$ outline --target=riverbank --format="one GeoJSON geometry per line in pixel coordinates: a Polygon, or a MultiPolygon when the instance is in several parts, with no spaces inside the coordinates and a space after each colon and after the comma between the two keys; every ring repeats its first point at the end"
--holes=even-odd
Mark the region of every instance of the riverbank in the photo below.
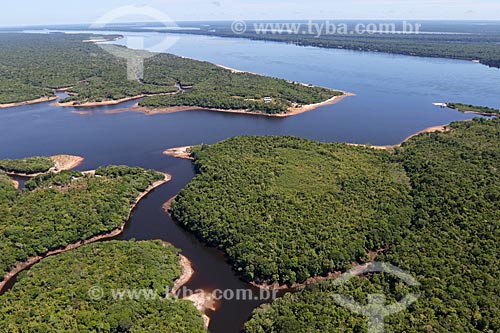
{"type": "Polygon", "coordinates": [[[336,104],[343,100],[344,98],[349,97],[354,97],[357,95],[356,94],[348,92],[340,91],[344,94],[343,95],[332,97],[332,98],[320,103],[306,105],[298,107],[291,107],[287,113],[283,114],[277,114],[276,117],[285,117],[292,116],[300,114],[311,111],[323,106],[329,105],[336,104]]]}
{"type": "Polygon", "coordinates": [[[204,290],[200,290],[200,291],[187,297],[183,298],[183,300],[188,300],[194,303],[194,305],[202,314],[206,330],[210,326],[211,318],[205,313],[208,311],[216,311],[215,301],[213,297],[212,293],[204,290]]]}
{"type": "Polygon", "coordinates": [[[45,172],[38,173],[32,174],[18,173],[10,172],[6,172],[8,176],[29,177],[35,177],[45,173],[58,173],[66,170],[70,170],[77,167],[82,164],[85,159],[81,156],[67,155],[55,155],[49,157],[54,163],[54,167],[45,172]]]}
{"type": "Polygon", "coordinates": [[[97,102],[89,102],[78,104],[78,102],[76,101],[62,103],[62,102],[53,103],[52,106],[69,107],[73,107],[77,108],[84,107],[89,107],[110,106],[117,105],[125,102],[137,100],[145,97],[160,96],[164,96],[168,95],[177,94],[178,92],[168,93],[148,94],[144,94],[133,96],[128,97],[116,100],[112,100],[97,102]]]}
{"type": "MultiPolygon", "coordinates": [[[[168,296],[174,296],[185,284],[189,282],[193,276],[194,274],[194,270],[191,261],[186,257],[180,254],[179,257],[179,261],[181,268],[181,274],[177,280],[175,281],[173,286],[170,291],[168,296]]],[[[164,242],[165,245],[171,245],[170,243],[164,242]]]]}
{"type": "Polygon", "coordinates": [[[280,118],[298,115],[306,112],[311,111],[323,106],[330,105],[338,103],[347,97],[352,97],[357,95],[355,94],[341,91],[343,95],[333,97],[325,101],[318,103],[300,106],[291,106],[286,113],[270,114],[242,109],[222,109],[193,106],[177,106],[161,108],[153,108],[143,107],[136,104],[133,108],[111,111],[107,112],[108,114],[135,111],[148,115],[168,114],[172,113],[188,111],[195,111],[199,110],[238,114],[243,114],[256,116],[275,117],[280,118]]]}
{"type": "Polygon", "coordinates": [[[244,73],[256,75],[262,76],[264,75],[253,72],[241,70],[226,66],[218,64],[213,64],[216,65],[218,67],[231,71],[231,73],[238,74],[244,73]]]}
{"type": "Polygon", "coordinates": [[[458,111],[464,114],[475,114],[488,117],[496,117],[500,116],[500,111],[499,109],[483,106],[479,106],[467,104],[457,103],[447,103],[446,106],[447,107],[454,110],[458,111]]]}
{"type": "Polygon", "coordinates": [[[111,231],[100,235],[97,235],[86,240],[71,244],[63,248],[50,251],[43,255],[32,257],[22,262],[18,262],[11,271],[4,275],[3,279],[0,283],[0,294],[2,294],[6,285],[10,282],[10,280],[21,272],[29,268],[35,264],[48,257],[63,253],[80,247],[89,244],[99,241],[116,237],[123,232],[134,209],[140,201],[143,198],[156,188],[172,179],[171,175],[164,173],[164,179],[156,182],[151,185],[144,191],[140,193],[132,204],[125,222],[124,222],[122,226],[111,231]]]}
{"type": "Polygon", "coordinates": [[[400,143],[395,145],[380,146],[365,144],[346,143],[349,145],[354,146],[356,146],[367,147],[375,149],[384,150],[388,150],[400,147],[406,142],[415,137],[421,134],[425,133],[442,132],[450,131],[449,124],[444,125],[433,126],[428,128],[427,128],[409,136],[406,138],[400,143]]]}
{"type": "MultiPolygon", "coordinates": [[[[449,130],[447,123],[446,125],[442,125],[430,127],[411,135],[399,144],[395,145],[380,146],[363,144],[347,143],[349,145],[354,146],[369,147],[375,149],[386,150],[395,148],[400,146],[407,141],[414,137],[423,133],[429,133],[437,131],[442,132],[449,130]]],[[[184,146],[182,147],[178,147],[166,149],[163,153],[164,155],[182,159],[194,160],[191,156],[191,150],[194,146],[184,146]]],[[[166,210],[170,208],[169,205],[174,198],[171,199],[171,200],[164,204],[164,209],[166,210]]]]}
{"type": "Polygon", "coordinates": [[[0,109],[7,108],[22,106],[36,104],[52,101],[56,100],[60,97],[56,96],[46,97],[42,97],[37,99],[26,101],[14,103],[0,104],[0,109]]]}
{"type": "MultiPolygon", "coordinates": [[[[195,307],[201,312],[204,321],[205,329],[208,329],[211,319],[207,314],[207,310],[215,310],[213,301],[210,293],[199,290],[195,293],[186,297],[182,297],[182,293],[179,293],[182,287],[186,285],[191,279],[195,273],[192,263],[188,258],[180,254],[179,257],[179,263],[181,267],[181,274],[178,279],[174,281],[174,284],[169,293],[166,297],[179,297],[184,300],[188,300],[194,303],[195,307]]],[[[171,245],[170,243],[164,242],[164,245],[171,245]]]]}

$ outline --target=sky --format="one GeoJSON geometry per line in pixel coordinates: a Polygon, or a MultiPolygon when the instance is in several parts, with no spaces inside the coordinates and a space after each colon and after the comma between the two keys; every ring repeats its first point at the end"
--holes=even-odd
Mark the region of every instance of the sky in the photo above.
{"type": "MultiPolygon", "coordinates": [[[[21,2],[13,1],[3,1],[0,5],[0,26],[38,25],[51,24],[91,23],[112,10],[126,5],[147,6],[155,8],[174,21],[269,19],[327,19],[331,20],[352,19],[413,19],[430,20],[434,19],[453,20],[500,20],[500,0],[144,0],[140,1],[124,0],[26,0],[21,2]]],[[[143,17],[121,17],[117,22],[149,21],[143,17]]]]}

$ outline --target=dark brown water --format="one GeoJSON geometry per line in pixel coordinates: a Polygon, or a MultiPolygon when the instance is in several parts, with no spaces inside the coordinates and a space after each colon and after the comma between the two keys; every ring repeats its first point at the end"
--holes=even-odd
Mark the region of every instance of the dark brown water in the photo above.
{"type": "MultiPolygon", "coordinates": [[[[243,282],[232,272],[231,268],[226,262],[221,252],[203,245],[191,234],[182,228],[166,214],[161,207],[166,199],[176,195],[192,178],[194,174],[190,161],[177,161],[175,168],[168,168],[175,176],[171,182],[157,189],[144,199],[140,203],[134,211],[130,221],[125,231],[118,239],[135,239],[140,240],[159,239],[166,240],[178,248],[182,249],[182,253],[192,261],[195,274],[186,286],[190,290],[204,289],[210,291],[217,289],[230,289],[234,290],[243,289],[254,290],[254,297],[258,297],[258,290],[243,282]]],[[[245,300],[241,301],[232,300],[220,302],[217,306],[217,311],[209,314],[212,319],[210,327],[211,332],[238,332],[254,308],[260,305],[264,301],[252,300],[245,300]]]]}
{"type": "MultiPolygon", "coordinates": [[[[500,71],[464,61],[433,59],[299,47],[292,45],[196,36],[181,36],[181,40],[171,49],[173,53],[209,61],[264,74],[355,92],[359,96],[294,117],[280,119],[203,111],[191,111],[164,115],[148,116],[138,113],[105,114],[105,111],[127,108],[135,104],[131,101],[118,106],[86,109],[91,114],[83,116],[72,112],[72,108],[53,107],[48,103],[0,110],[0,158],[18,158],[37,155],[70,154],[83,156],[87,159],[78,169],[86,170],[109,164],[123,164],[155,169],[173,174],[173,180],[157,189],[141,201],[134,211],[125,231],[118,239],[160,239],[171,243],[182,251],[193,263],[196,273],[186,287],[193,289],[248,289],[248,285],[238,279],[219,251],[205,246],[173,221],[161,208],[164,202],[178,193],[195,176],[190,161],[175,159],[161,154],[166,148],[204,143],[211,144],[236,135],[290,135],[328,142],[370,143],[377,145],[395,144],[412,134],[428,127],[475,117],[450,110],[433,107],[431,103],[454,101],[500,107],[500,71]]],[[[215,333],[233,333],[239,330],[260,301],[227,301],[221,303],[212,317],[210,330],[215,333]]]]}

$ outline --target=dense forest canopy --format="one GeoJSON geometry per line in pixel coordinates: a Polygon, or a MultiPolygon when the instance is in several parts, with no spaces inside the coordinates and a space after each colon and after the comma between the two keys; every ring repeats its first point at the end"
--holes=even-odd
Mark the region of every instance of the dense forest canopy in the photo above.
{"type": "Polygon", "coordinates": [[[0,160],[0,170],[11,173],[29,174],[33,174],[46,172],[50,170],[55,164],[53,160],[48,157],[41,156],[39,157],[31,157],[29,158],[12,160],[8,159],[0,160]]]}
{"type": "Polygon", "coordinates": [[[76,171],[66,171],[56,174],[43,174],[25,182],[26,189],[17,191],[5,181],[0,182],[0,273],[2,277],[15,266],[16,262],[22,262],[33,256],[42,255],[48,252],[113,230],[122,226],[128,217],[132,205],[139,194],[156,181],[164,179],[164,175],[157,172],[122,166],[112,166],[107,168],[98,168],[95,176],[85,175],[76,171]]]}
{"type": "MultiPolygon", "coordinates": [[[[310,277],[351,268],[353,262],[366,263],[379,250],[377,260],[388,262],[407,271],[421,283],[418,292],[423,296],[409,310],[390,317],[387,323],[388,332],[496,332],[500,330],[500,179],[498,171],[500,156],[500,120],[483,119],[451,124],[449,132],[421,134],[391,152],[336,144],[326,144],[286,137],[244,137],[228,140],[210,147],[202,146],[192,149],[198,175],[179,195],[172,207],[174,215],[186,227],[207,242],[224,250],[236,270],[249,280],[288,283],[302,282],[310,277]]],[[[376,274],[364,279],[356,279],[340,289],[328,281],[302,290],[259,309],[247,326],[247,332],[323,332],[326,328],[357,332],[366,332],[366,318],[355,315],[336,305],[329,294],[340,291],[366,304],[367,295],[378,290],[386,295],[390,301],[399,300],[410,291],[409,287],[394,277],[376,274]]]]}
{"type": "MultiPolygon", "coordinates": [[[[410,180],[413,211],[411,227],[405,232],[405,236],[389,246],[377,259],[391,263],[411,273],[422,284],[417,291],[421,294],[420,299],[407,310],[387,318],[386,332],[500,332],[500,177],[498,171],[500,156],[500,121],[480,119],[471,122],[453,123],[451,132],[424,134],[411,139],[395,154],[396,162],[403,165],[410,180]]],[[[352,314],[334,303],[330,294],[335,293],[349,294],[362,304],[366,304],[367,294],[375,292],[387,294],[390,303],[398,300],[409,292],[408,287],[398,280],[384,275],[372,275],[367,279],[352,280],[350,285],[340,288],[333,285],[331,281],[305,288],[301,291],[278,300],[255,311],[253,318],[246,326],[247,333],[276,332],[322,332],[326,329],[359,332],[366,332],[366,319],[352,314]]]]}
{"type": "Polygon", "coordinates": [[[205,332],[201,315],[191,302],[165,298],[165,291],[181,273],[177,252],[172,246],[165,246],[160,242],[136,242],[112,241],[88,245],[53,257],[47,258],[21,274],[13,288],[0,297],[0,331],[12,333],[31,332],[143,332],[190,333],[205,332]],[[121,299],[113,296],[113,290],[126,290],[152,290],[148,297],[129,297],[125,296],[121,299]],[[88,293],[98,287],[101,293],[88,293]]]}
{"type": "MultiPolygon", "coordinates": [[[[194,106],[210,108],[235,109],[242,109],[266,113],[280,113],[287,112],[289,107],[322,102],[343,93],[329,89],[309,86],[274,78],[245,73],[236,73],[209,63],[179,57],[169,54],[159,54],[153,57],[149,52],[144,65],[144,78],[136,81],[129,81],[127,75],[127,60],[123,57],[116,57],[93,43],[84,43],[83,40],[97,37],[93,35],[71,34],[12,34],[2,33],[0,37],[0,104],[21,102],[47,96],[54,96],[53,89],[71,87],[68,91],[71,96],[62,101],[78,105],[83,103],[108,101],[144,95],[148,96],[141,101],[141,105],[150,108],[158,108],[174,106],[194,106]],[[265,101],[263,97],[271,97],[272,101],[265,101]]],[[[119,46],[109,45],[107,47],[128,56],[137,56],[145,52],[129,50],[119,46]]]]}
{"type": "Polygon", "coordinates": [[[222,249],[227,253],[236,270],[249,280],[276,282],[290,284],[304,281],[311,276],[324,275],[333,271],[343,270],[356,260],[368,260],[367,252],[381,249],[403,237],[402,231],[409,227],[412,212],[408,181],[401,166],[389,163],[391,156],[388,152],[362,147],[353,147],[343,144],[327,144],[289,137],[239,137],[209,147],[205,146],[193,149],[199,174],[179,195],[173,205],[174,216],[184,225],[205,241],[222,249]]]}
{"type": "Polygon", "coordinates": [[[500,115],[500,110],[498,109],[482,106],[477,106],[468,104],[456,103],[446,103],[449,108],[455,109],[461,112],[469,112],[487,115],[500,115]]]}

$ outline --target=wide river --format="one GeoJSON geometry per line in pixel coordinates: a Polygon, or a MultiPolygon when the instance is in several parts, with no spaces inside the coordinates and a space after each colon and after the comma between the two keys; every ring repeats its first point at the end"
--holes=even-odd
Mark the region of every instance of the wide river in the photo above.
{"type": "MultiPolygon", "coordinates": [[[[124,103],[118,106],[87,109],[91,114],[79,115],[70,108],[53,107],[48,103],[0,110],[0,158],[18,158],[36,155],[71,154],[84,156],[86,160],[78,169],[93,169],[101,165],[122,164],[152,168],[172,174],[173,180],[159,188],[143,199],[135,210],[125,232],[119,239],[162,239],[181,249],[193,263],[196,274],[186,287],[193,289],[241,289],[250,287],[238,279],[219,252],[206,247],[176,224],[161,209],[162,204],[181,190],[195,176],[190,162],[163,156],[162,151],[167,148],[202,143],[210,144],[236,135],[290,135],[328,142],[370,143],[376,145],[397,144],[412,134],[428,127],[473,118],[452,110],[436,108],[432,103],[454,101],[500,108],[500,71],[473,62],[303,47],[280,43],[186,35],[182,35],[168,51],[175,54],[262,74],[349,91],[358,94],[335,105],[325,106],[313,111],[289,118],[275,118],[204,111],[193,111],[151,116],[133,112],[110,114],[103,112],[132,106],[134,102],[124,103]]],[[[212,318],[210,329],[213,333],[238,332],[259,301],[226,301],[219,304],[212,318]]],[[[153,32],[141,34],[148,44],[154,44],[163,36],[153,32]]]]}

